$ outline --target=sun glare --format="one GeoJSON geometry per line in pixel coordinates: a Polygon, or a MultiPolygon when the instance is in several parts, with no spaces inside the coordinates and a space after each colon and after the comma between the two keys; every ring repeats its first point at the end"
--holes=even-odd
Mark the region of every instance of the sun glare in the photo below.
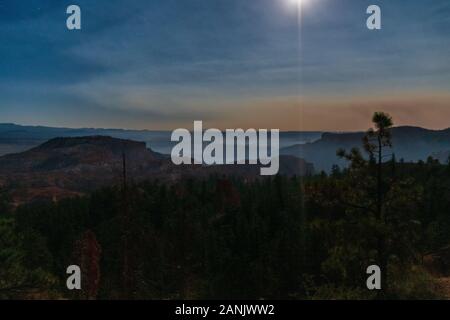
{"type": "Polygon", "coordinates": [[[310,0],[284,0],[284,1],[291,9],[294,8],[300,11],[301,11],[302,8],[309,3],[310,0]]]}
{"type": "Polygon", "coordinates": [[[305,3],[307,1],[305,0],[288,0],[291,4],[295,5],[299,5],[299,6],[305,3]]]}

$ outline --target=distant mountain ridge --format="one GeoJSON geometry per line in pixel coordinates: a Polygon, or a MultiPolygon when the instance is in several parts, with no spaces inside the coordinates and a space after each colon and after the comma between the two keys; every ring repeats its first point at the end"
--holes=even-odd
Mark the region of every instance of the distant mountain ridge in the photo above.
{"type": "Polygon", "coordinates": [[[0,125],[0,155],[11,153],[24,151],[41,144],[51,139],[57,138],[89,136],[108,136],[121,139],[146,142],[157,148],[162,145],[170,141],[170,133],[165,131],[130,130],[120,129],[72,128],[60,128],[41,126],[26,126],[8,123],[4,123],[0,125]]]}
{"type": "MultiPolygon", "coordinates": [[[[37,146],[51,139],[58,137],[100,136],[107,136],[122,139],[145,142],[147,146],[160,153],[169,154],[174,144],[171,140],[171,131],[130,130],[126,129],[79,128],[78,129],[66,128],[59,128],[40,126],[26,126],[8,123],[0,124],[0,156],[5,154],[21,152],[37,146]]],[[[321,137],[322,132],[290,132],[280,132],[280,146],[285,147],[297,144],[316,140],[321,137]]]]}
{"type": "MultiPolygon", "coordinates": [[[[450,150],[450,129],[438,130],[433,130],[409,126],[396,127],[391,130],[393,146],[392,152],[398,160],[403,159],[409,162],[413,162],[426,159],[434,154],[441,154],[450,150]]],[[[281,149],[280,154],[297,156],[302,158],[309,162],[312,162],[317,170],[330,171],[333,164],[345,166],[346,162],[336,156],[336,149],[343,148],[349,150],[355,147],[362,147],[362,139],[365,132],[352,132],[350,133],[324,133],[320,139],[313,142],[300,145],[300,144],[281,149]]]]}
{"type": "MultiPolygon", "coordinates": [[[[168,157],[147,148],[146,143],[104,136],[89,136],[85,137],[75,137],[55,138],[29,150],[20,153],[4,155],[0,159],[0,186],[8,190],[16,205],[39,200],[57,200],[67,197],[81,195],[105,186],[121,184],[123,174],[123,157],[125,157],[127,176],[128,180],[136,182],[147,180],[157,179],[170,182],[187,177],[205,177],[211,174],[230,176],[237,176],[247,179],[257,179],[260,174],[260,165],[252,165],[197,166],[193,165],[174,166],[168,157]]],[[[313,174],[314,168],[312,164],[293,156],[281,156],[280,161],[280,174],[289,175],[302,175],[313,174]]]]}
{"type": "MultiPolygon", "coordinates": [[[[45,127],[41,126],[24,126],[13,124],[0,124],[0,155],[25,151],[56,137],[97,136],[110,136],[115,138],[145,142],[147,147],[160,153],[169,154],[174,144],[170,140],[170,131],[129,130],[121,129],[102,129],[84,128],[78,129],[45,127]]],[[[280,154],[298,157],[314,164],[315,169],[329,172],[333,164],[337,164],[341,166],[346,166],[346,162],[336,157],[336,152],[338,148],[350,149],[354,147],[361,147],[361,139],[365,132],[345,132],[341,133],[323,132],[299,132],[291,131],[280,133],[280,154]]],[[[394,147],[393,151],[398,159],[402,158],[406,161],[426,160],[428,156],[434,156],[442,162],[447,161],[450,144],[450,129],[440,130],[433,130],[410,126],[392,128],[394,147]]]]}

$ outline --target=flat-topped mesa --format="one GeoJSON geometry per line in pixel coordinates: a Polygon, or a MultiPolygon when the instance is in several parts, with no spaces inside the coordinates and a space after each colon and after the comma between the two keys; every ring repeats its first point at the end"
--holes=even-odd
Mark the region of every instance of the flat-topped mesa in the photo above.
{"type": "Polygon", "coordinates": [[[132,149],[146,149],[146,145],[145,142],[140,142],[131,140],[119,139],[108,136],[86,136],[82,137],[66,137],[56,138],[52,139],[31,150],[45,150],[52,149],[69,148],[82,145],[90,145],[103,147],[107,147],[111,150],[120,152],[132,149]]]}
{"type": "Polygon", "coordinates": [[[106,186],[115,185],[121,183],[123,166],[123,155],[125,153],[128,178],[133,181],[138,181],[151,178],[158,173],[163,162],[160,155],[146,148],[146,143],[114,138],[107,136],[87,136],[78,137],[54,138],[33,149],[21,153],[11,154],[0,157],[0,183],[5,184],[16,204],[31,202],[37,200],[60,199],[79,195],[106,186]]]}
{"type": "Polygon", "coordinates": [[[93,169],[106,166],[119,167],[122,165],[122,154],[126,155],[129,166],[137,165],[144,166],[159,162],[160,156],[147,148],[145,142],[140,142],[114,138],[107,136],[87,136],[85,137],[73,137],[55,138],[48,141],[37,147],[21,153],[6,155],[0,158],[0,173],[35,172],[76,169],[77,170],[89,168],[93,169]]]}
{"type": "MultiPolygon", "coordinates": [[[[86,136],[79,137],[54,138],[34,148],[24,152],[0,156],[0,185],[4,185],[16,205],[35,201],[48,200],[54,201],[87,193],[106,186],[119,185],[123,182],[123,152],[126,157],[127,178],[134,183],[156,179],[169,182],[186,177],[195,177],[204,178],[212,174],[216,175],[237,176],[250,179],[259,176],[260,165],[204,166],[188,166],[178,167],[172,164],[170,158],[152,151],[146,147],[146,143],[103,136],[86,136]]],[[[313,173],[312,165],[294,157],[284,156],[280,158],[281,174],[292,175],[304,175],[313,173]]]]}

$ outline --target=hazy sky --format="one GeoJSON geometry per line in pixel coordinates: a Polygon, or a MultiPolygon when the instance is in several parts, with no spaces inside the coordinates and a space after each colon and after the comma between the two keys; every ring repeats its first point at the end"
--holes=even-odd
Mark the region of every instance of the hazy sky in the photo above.
{"type": "Polygon", "coordinates": [[[450,128],[450,0],[306,0],[300,21],[293,0],[59,0],[0,0],[0,122],[79,127],[112,127],[158,129],[191,128],[193,120],[202,120],[210,127],[230,128],[245,127],[278,128],[285,130],[354,130],[367,128],[372,112],[378,110],[390,112],[398,124],[418,125],[433,128],[450,128]],[[82,8],[82,31],[68,31],[66,27],[66,7],[76,3],[82,8]],[[382,31],[369,31],[366,27],[366,9],[372,3],[382,7],[382,31]]]}

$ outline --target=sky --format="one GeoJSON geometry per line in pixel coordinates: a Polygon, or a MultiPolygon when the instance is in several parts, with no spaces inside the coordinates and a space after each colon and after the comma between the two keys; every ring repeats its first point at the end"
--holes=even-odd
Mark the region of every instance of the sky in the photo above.
{"type": "Polygon", "coordinates": [[[445,0],[304,0],[300,14],[292,0],[48,0],[0,0],[0,122],[64,127],[96,127],[165,130],[192,128],[193,120],[204,120],[204,126],[222,128],[266,128],[270,129],[343,131],[367,129],[373,111],[384,111],[393,115],[396,125],[414,125],[437,129],[450,128],[450,2],[445,0]],[[82,13],[82,30],[70,31],[66,28],[66,8],[73,3],[79,5],[82,13]],[[366,8],[372,4],[380,5],[382,12],[382,30],[371,31],[366,28],[366,8]]]}

